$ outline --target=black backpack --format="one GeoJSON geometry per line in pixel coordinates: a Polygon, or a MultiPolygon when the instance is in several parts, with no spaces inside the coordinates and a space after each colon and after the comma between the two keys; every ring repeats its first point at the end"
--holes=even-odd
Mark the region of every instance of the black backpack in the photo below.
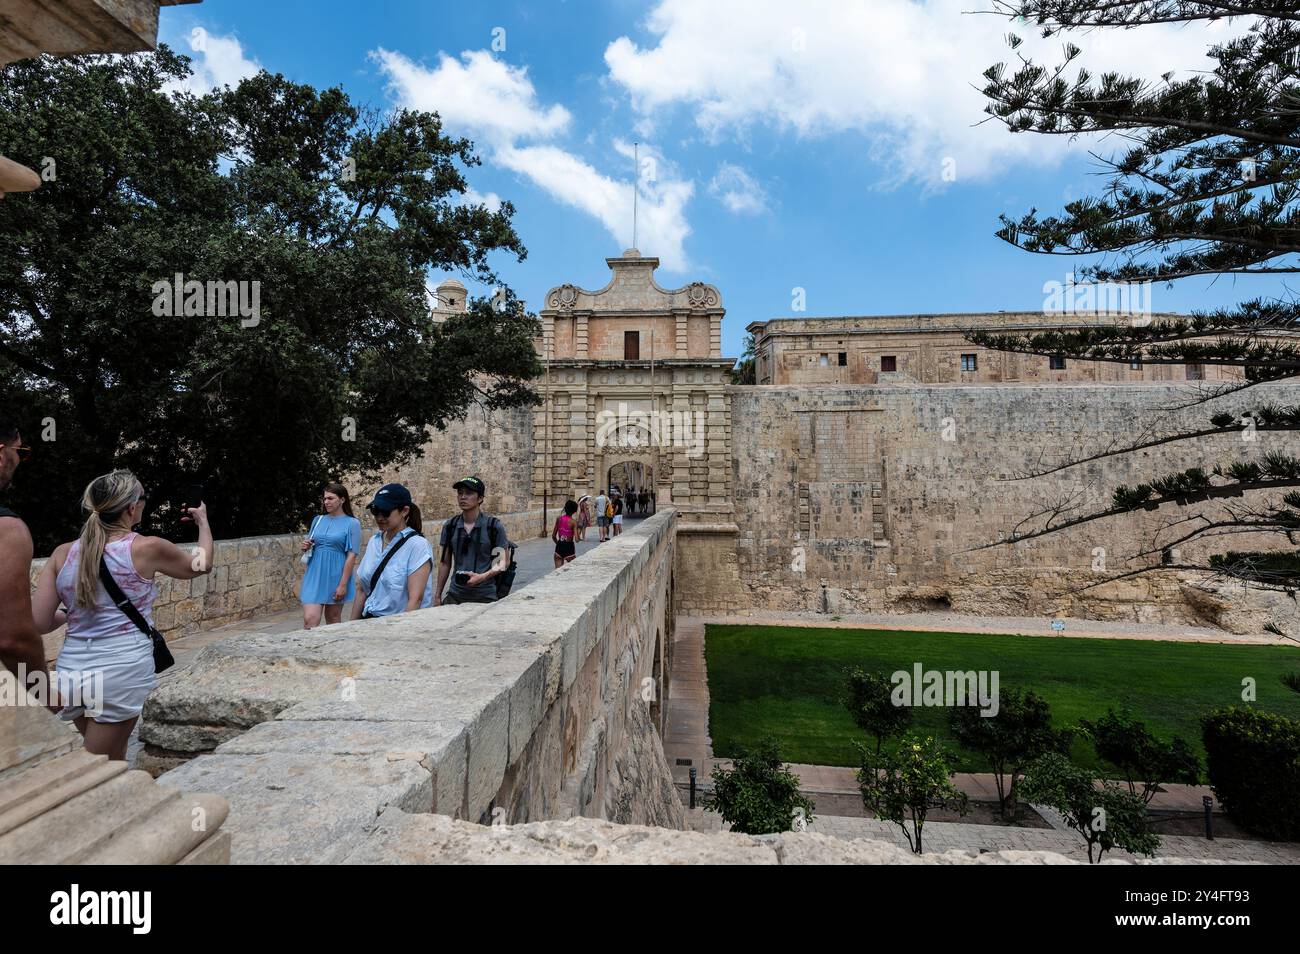
{"type": "MultiPolygon", "coordinates": [[[[498,600],[504,598],[511,591],[517,570],[515,555],[516,547],[512,545],[508,549],[510,560],[508,567],[494,578],[498,600]]],[[[500,522],[496,517],[481,513],[480,519],[487,516],[487,521],[490,547],[496,550],[500,536],[499,532],[500,522]]],[[[449,521],[448,548],[453,548],[458,526],[463,532],[464,525],[463,514],[458,514],[449,521]]],[[[475,533],[479,528],[477,521],[475,533]]]]}

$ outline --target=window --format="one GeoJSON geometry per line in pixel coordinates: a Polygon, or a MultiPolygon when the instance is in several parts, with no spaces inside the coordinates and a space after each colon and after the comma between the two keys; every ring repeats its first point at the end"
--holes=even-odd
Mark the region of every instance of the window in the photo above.
{"type": "Polygon", "coordinates": [[[897,358],[893,355],[881,356],[881,372],[895,372],[897,369],[897,358]]]}
{"type": "Polygon", "coordinates": [[[624,336],[624,360],[639,360],[639,331],[625,331],[624,336]]]}
{"type": "Polygon", "coordinates": [[[1143,369],[1143,364],[1140,358],[1132,358],[1129,364],[1130,370],[1139,371],[1143,369]]]}
{"type": "Polygon", "coordinates": [[[821,354],[819,358],[819,366],[825,367],[829,366],[829,354],[821,354]]]}
{"type": "Polygon", "coordinates": [[[1186,380],[1203,380],[1203,367],[1199,364],[1188,364],[1186,367],[1186,380]]]}
{"type": "Polygon", "coordinates": [[[1066,358],[1059,356],[1049,356],[1049,370],[1066,370],[1066,358]]]}
{"type": "Polygon", "coordinates": [[[961,370],[964,372],[972,372],[977,370],[977,354],[961,354],[961,370]]]}
{"type": "Polygon", "coordinates": [[[838,352],[838,366],[843,367],[847,366],[847,354],[844,352],[838,352]]]}

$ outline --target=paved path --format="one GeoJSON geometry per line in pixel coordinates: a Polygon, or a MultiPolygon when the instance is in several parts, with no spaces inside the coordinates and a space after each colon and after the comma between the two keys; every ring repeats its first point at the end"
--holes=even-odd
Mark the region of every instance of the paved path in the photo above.
{"type": "Polygon", "coordinates": [[[762,625],[784,624],[804,627],[855,628],[940,632],[984,633],[1039,636],[1050,638],[1109,638],[1165,641],[1296,645],[1300,640],[1271,634],[1235,635],[1217,628],[1141,623],[1134,621],[1108,621],[1064,619],[1065,628],[1060,633],[1051,629],[1052,620],[1047,617],[1015,617],[975,616],[952,613],[879,613],[829,616],[815,613],[788,613],[760,611],[744,617],[710,616],[700,621],[715,624],[762,625]]]}

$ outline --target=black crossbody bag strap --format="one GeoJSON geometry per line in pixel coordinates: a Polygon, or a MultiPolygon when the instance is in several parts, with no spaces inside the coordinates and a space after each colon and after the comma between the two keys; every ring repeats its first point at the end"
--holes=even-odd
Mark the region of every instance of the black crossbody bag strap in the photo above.
{"type": "Polygon", "coordinates": [[[371,577],[369,587],[369,591],[372,595],[376,585],[383,571],[388,563],[396,553],[408,540],[416,534],[413,530],[410,534],[405,534],[395,543],[391,547],[381,560],[371,577]]]}
{"type": "Polygon", "coordinates": [[[463,527],[463,515],[459,514],[447,521],[447,544],[441,548],[440,562],[449,562],[454,559],[455,551],[456,530],[457,526],[463,527]]]}
{"type": "Polygon", "coordinates": [[[167,645],[163,636],[154,627],[150,626],[138,609],[125,595],[111,573],[104,558],[100,558],[99,577],[107,593],[116,606],[140,631],[151,639],[156,672],[161,672],[174,665],[175,660],[167,645]]]}

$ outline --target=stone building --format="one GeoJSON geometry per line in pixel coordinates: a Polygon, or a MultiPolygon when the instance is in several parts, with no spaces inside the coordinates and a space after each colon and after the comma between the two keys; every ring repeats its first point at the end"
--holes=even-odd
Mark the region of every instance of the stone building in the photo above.
{"type": "Polygon", "coordinates": [[[567,498],[615,485],[624,490],[651,489],[659,506],[671,504],[679,509],[684,527],[733,529],[728,371],[736,361],[721,354],[722,297],[716,287],[698,281],[677,289],[662,288],[653,277],[660,260],[633,249],[606,260],[612,274],[606,286],[592,292],[567,283],[549,290],[539,315],[543,329],[541,352],[547,370],[538,387],[546,403],[533,416],[533,500],[560,507],[567,498]]]}
{"type": "Polygon", "coordinates": [[[1194,365],[1096,362],[994,351],[973,345],[964,335],[971,330],[1012,334],[1124,324],[1179,317],[1175,315],[1057,314],[1038,312],[979,313],[809,318],[779,318],[746,325],[755,342],[755,382],[760,385],[936,384],[1027,384],[1082,383],[1115,384],[1232,379],[1239,376],[1236,369],[1194,365]]]}

